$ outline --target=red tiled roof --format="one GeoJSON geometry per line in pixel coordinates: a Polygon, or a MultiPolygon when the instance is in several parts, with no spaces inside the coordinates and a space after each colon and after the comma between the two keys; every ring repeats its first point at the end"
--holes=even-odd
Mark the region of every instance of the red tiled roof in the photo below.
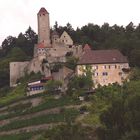
{"type": "Polygon", "coordinates": [[[39,43],[37,46],[37,48],[45,48],[44,43],[39,43]]]}
{"type": "Polygon", "coordinates": [[[45,77],[40,80],[53,80],[53,76],[48,76],[50,77],[45,77]]]}
{"type": "Polygon", "coordinates": [[[89,51],[85,51],[85,52],[79,61],[78,64],[98,64],[113,63],[127,63],[128,61],[126,57],[122,55],[120,51],[116,50],[91,50],[89,51]]]}
{"type": "Polygon", "coordinates": [[[49,14],[47,10],[43,7],[39,10],[38,14],[49,14]]]}

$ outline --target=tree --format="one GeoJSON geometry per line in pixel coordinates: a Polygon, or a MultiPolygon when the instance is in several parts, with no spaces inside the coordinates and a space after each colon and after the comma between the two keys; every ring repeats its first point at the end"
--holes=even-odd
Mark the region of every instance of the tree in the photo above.
{"type": "Polygon", "coordinates": [[[59,93],[62,86],[62,82],[60,81],[53,80],[49,80],[46,84],[45,88],[46,88],[47,93],[54,94],[58,93],[58,91],[59,93]]]}
{"type": "Polygon", "coordinates": [[[14,49],[13,47],[7,57],[8,57],[12,60],[10,61],[23,61],[27,60],[27,56],[24,51],[21,51],[23,50],[17,47],[14,47],[14,49]]]}
{"type": "Polygon", "coordinates": [[[3,53],[3,56],[6,56],[11,49],[11,48],[15,46],[16,40],[16,38],[11,36],[8,36],[2,43],[2,52],[0,53],[3,53]]]}
{"type": "Polygon", "coordinates": [[[140,69],[136,67],[132,69],[129,77],[130,77],[130,80],[140,80],[140,69]]]}
{"type": "Polygon", "coordinates": [[[79,76],[75,76],[71,79],[70,80],[68,84],[68,88],[67,92],[70,94],[72,94],[76,92],[77,94],[77,92],[82,93],[80,92],[86,91],[92,89],[93,85],[93,81],[92,80],[89,76],[81,75],[79,76]]]}
{"type": "MultiPolygon", "coordinates": [[[[139,124],[140,112],[139,104],[140,106],[140,86],[139,88],[140,81],[133,81],[124,85],[123,86],[121,92],[119,87],[118,89],[118,93],[117,94],[115,90],[114,93],[111,91],[109,92],[116,95],[115,97],[109,100],[110,103],[106,109],[100,115],[100,119],[102,126],[97,132],[100,140],[139,140],[140,138],[140,128],[139,124]]],[[[106,104],[108,104],[108,99],[107,101],[106,99],[106,104]]],[[[104,91],[106,92],[105,89],[104,87],[104,91]]]]}
{"type": "Polygon", "coordinates": [[[68,56],[70,57],[67,57],[66,64],[65,65],[69,68],[73,70],[75,70],[78,60],[79,59],[72,56],[68,56]]]}
{"type": "Polygon", "coordinates": [[[57,31],[58,31],[58,23],[59,22],[55,21],[55,25],[53,27],[54,30],[57,31]]]}
{"type": "Polygon", "coordinates": [[[29,27],[25,32],[25,36],[28,41],[32,43],[33,43],[33,45],[37,43],[37,34],[33,31],[31,27],[29,25],[29,27]]]}

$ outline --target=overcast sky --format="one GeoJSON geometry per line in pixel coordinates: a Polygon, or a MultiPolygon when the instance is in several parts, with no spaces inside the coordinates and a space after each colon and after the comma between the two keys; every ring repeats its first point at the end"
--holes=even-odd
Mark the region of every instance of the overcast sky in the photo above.
{"type": "Polygon", "coordinates": [[[8,35],[17,36],[20,32],[24,33],[26,29],[30,26],[32,27],[35,32],[37,32],[37,19],[36,15],[37,13],[41,7],[45,7],[50,14],[50,23],[52,27],[57,20],[58,24],[63,26],[67,23],[70,22],[75,29],[78,25],[80,27],[88,23],[92,23],[96,24],[101,25],[105,22],[107,22],[111,25],[117,24],[119,25],[123,25],[125,26],[132,21],[136,26],[140,21],[140,0],[0,0],[0,44],[8,35]]]}

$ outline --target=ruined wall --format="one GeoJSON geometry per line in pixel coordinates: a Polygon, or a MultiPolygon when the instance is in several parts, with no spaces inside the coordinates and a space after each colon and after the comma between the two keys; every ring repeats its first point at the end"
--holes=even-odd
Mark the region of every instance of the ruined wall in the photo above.
{"type": "Polygon", "coordinates": [[[47,76],[51,76],[50,70],[48,65],[46,63],[42,63],[42,61],[40,61],[38,57],[34,58],[30,61],[30,62],[27,68],[28,69],[28,73],[34,72],[35,73],[41,72],[41,73],[47,77],[47,76]]]}
{"type": "Polygon", "coordinates": [[[47,50],[47,59],[50,63],[54,62],[58,62],[56,61],[61,62],[66,62],[66,56],[67,52],[73,52],[73,56],[78,57],[80,57],[81,56],[83,52],[82,51],[82,46],[78,45],[80,46],[74,46],[74,45],[70,47],[65,45],[66,46],[54,46],[54,47],[47,50]]]}
{"type": "Polygon", "coordinates": [[[24,61],[26,62],[11,62],[10,65],[10,87],[13,87],[16,83],[18,79],[24,76],[26,71],[27,71],[27,67],[29,63],[29,61],[24,61]]]}
{"type": "Polygon", "coordinates": [[[62,81],[63,86],[62,87],[62,91],[66,91],[68,82],[69,82],[69,77],[70,79],[71,73],[72,75],[74,71],[64,66],[60,69],[59,70],[58,72],[53,72],[52,75],[55,81],[56,80],[62,81]]]}

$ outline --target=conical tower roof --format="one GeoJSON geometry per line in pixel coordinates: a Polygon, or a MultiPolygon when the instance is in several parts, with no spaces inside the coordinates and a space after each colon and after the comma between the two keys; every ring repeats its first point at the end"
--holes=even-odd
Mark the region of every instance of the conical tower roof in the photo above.
{"type": "Polygon", "coordinates": [[[49,14],[47,10],[43,7],[39,10],[38,14],[49,14]]]}

